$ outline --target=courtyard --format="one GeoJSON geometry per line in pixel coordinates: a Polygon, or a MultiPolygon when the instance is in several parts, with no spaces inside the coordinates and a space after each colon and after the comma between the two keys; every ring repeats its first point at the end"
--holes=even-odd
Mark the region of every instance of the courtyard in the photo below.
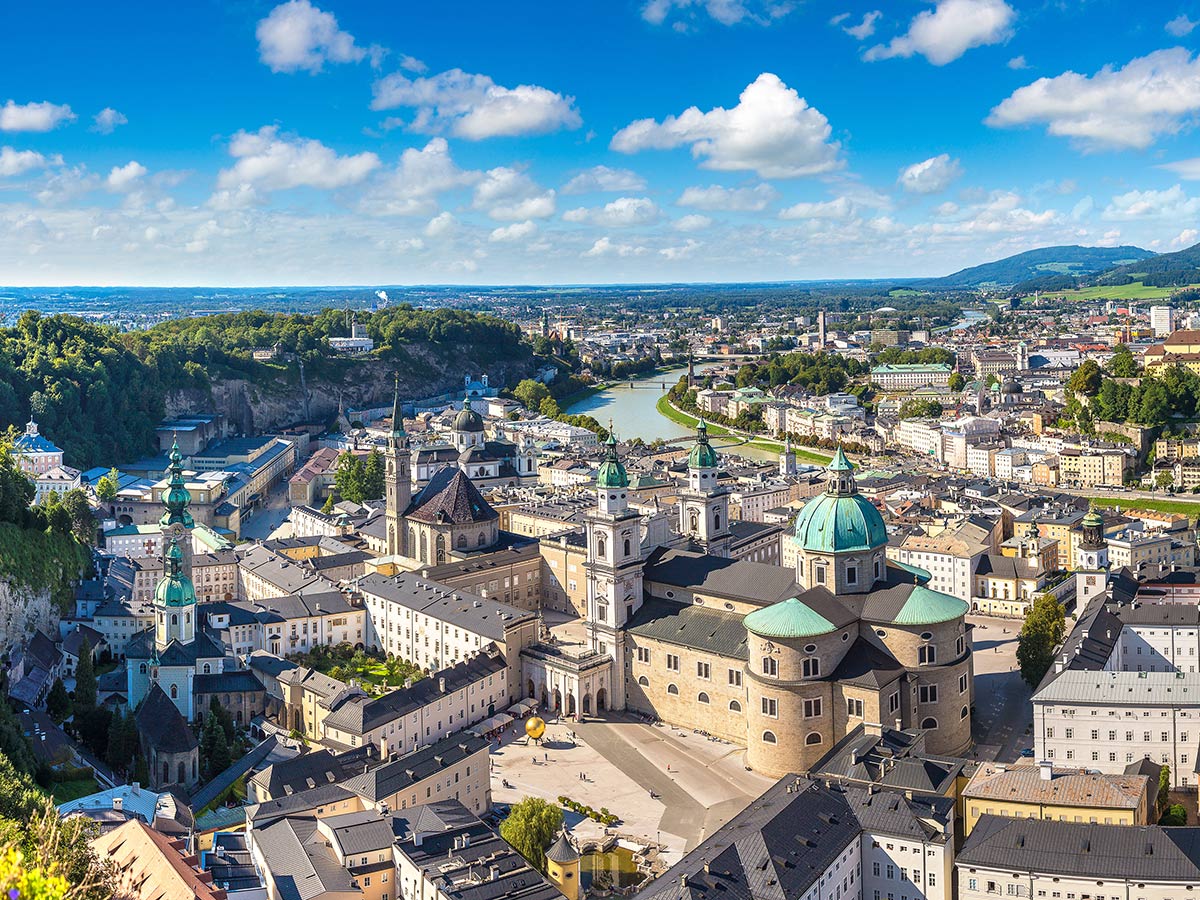
{"type": "Polygon", "coordinates": [[[968,615],[967,622],[973,626],[972,641],[974,652],[974,719],[972,725],[972,735],[975,742],[975,759],[1012,762],[1020,758],[1021,750],[1033,746],[1031,692],[1021,677],[1015,654],[1022,620],[968,615]]]}

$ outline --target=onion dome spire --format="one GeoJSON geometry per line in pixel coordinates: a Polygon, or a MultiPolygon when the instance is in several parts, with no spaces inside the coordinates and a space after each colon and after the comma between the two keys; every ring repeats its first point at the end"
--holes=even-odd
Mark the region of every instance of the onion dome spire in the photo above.
{"type": "Polygon", "coordinates": [[[159,524],[165,527],[178,524],[187,529],[194,528],[194,521],[188,509],[191,499],[183,475],[182,456],[176,439],[173,444],[170,456],[170,481],[167,489],[163,494],[164,512],[159,524]]]}

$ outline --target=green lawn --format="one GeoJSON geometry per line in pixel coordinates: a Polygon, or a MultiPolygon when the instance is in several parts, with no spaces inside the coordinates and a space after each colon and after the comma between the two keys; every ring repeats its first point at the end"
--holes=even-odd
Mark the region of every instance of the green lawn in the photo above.
{"type": "Polygon", "coordinates": [[[407,678],[420,679],[424,675],[417,666],[400,661],[394,663],[394,674],[389,676],[389,668],[384,661],[364,654],[346,655],[335,652],[316,652],[307,654],[292,654],[291,659],[341,681],[357,680],[368,693],[381,693],[390,688],[402,687],[407,678]]]}
{"type": "MultiPolygon", "coordinates": [[[[659,413],[672,421],[690,428],[695,426],[699,420],[695,417],[681,411],[671,405],[668,397],[665,393],[657,402],[656,408],[659,413]]],[[[832,458],[830,454],[799,447],[792,447],[797,459],[823,465],[827,464],[832,458]]],[[[748,442],[752,446],[771,451],[781,451],[784,445],[777,441],[765,438],[755,438],[748,442]]],[[[710,435],[717,437],[723,436],[741,439],[741,436],[719,425],[708,423],[707,427],[710,435]]]]}
{"type": "Polygon", "coordinates": [[[98,784],[94,776],[86,778],[53,783],[50,791],[54,804],[59,805],[92,794],[99,790],[98,784]]]}
{"type": "Polygon", "coordinates": [[[1142,510],[1172,514],[1174,513],[1187,515],[1192,518],[1200,517],[1200,495],[1196,495],[1195,499],[1149,500],[1131,498],[1127,499],[1106,497],[1100,498],[1094,498],[1090,501],[1096,506],[1109,507],[1119,506],[1127,512],[1131,511],[1142,510]]]}
{"type": "Polygon", "coordinates": [[[1148,286],[1139,281],[1124,285],[1099,285],[1081,289],[1062,292],[1051,292],[1067,300],[1123,299],[1134,300],[1163,299],[1170,297],[1174,292],[1186,288],[1180,287],[1164,287],[1148,286]]]}

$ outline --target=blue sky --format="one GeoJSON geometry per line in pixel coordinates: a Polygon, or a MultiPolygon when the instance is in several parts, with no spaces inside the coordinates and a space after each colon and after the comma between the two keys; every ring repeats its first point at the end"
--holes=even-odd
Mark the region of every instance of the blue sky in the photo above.
{"type": "Polygon", "coordinates": [[[435,4],[322,1],[194,3],[11,4],[0,40],[0,284],[208,285],[725,281],[932,275],[1051,243],[1133,244],[1164,252],[1200,241],[1200,27],[1200,0],[1135,3],[1116,0],[632,0],[435,4]]]}

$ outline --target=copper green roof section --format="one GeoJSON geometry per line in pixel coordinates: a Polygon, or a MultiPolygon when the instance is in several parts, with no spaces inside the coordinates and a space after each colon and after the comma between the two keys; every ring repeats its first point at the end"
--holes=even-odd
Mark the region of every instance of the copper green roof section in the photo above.
{"type": "Polygon", "coordinates": [[[858,494],[838,495],[829,493],[815,496],[806,503],[796,521],[794,533],[797,541],[806,551],[828,553],[871,550],[887,544],[886,530],[881,514],[866,498],[858,494]]]}
{"type": "Polygon", "coordinates": [[[716,468],[719,464],[718,454],[709,442],[706,423],[704,419],[700,419],[697,426],[697,437],[696,442],[689,454],[687,461],[689,468],[716,468]]]}
{"type": "Polygon", "coordinates": [[[197,600],[192,580],[182,573],[182,553],[176,540],[172,540],[171,544],[166,554],[168,572],[158,583],[155,594],[155,603],[162,605],[176,607],[192,605],[196,604],[197,600]]]}
{"type": "Polygon", "coordinates": [[[827,468],[828,471],[852,471],[853,467],[845,455],[841,446],[839,445],[833,458],[830,464],[827,468]]]}
{"type": "Polygon", "coordinates": [[[796,598],[791,598],[755,611],[745,617],[744,623],[748,631],[758,636],[779,639],[813,637],[833,632],[837,628],[829,621],[796,598]]]}
{"type": "Polygon", "coordinates": [[[1103,518],[1094,508],[1085,515],[1081,521],[1082,527],[1103,527],[1103,518]]]}
{"type": "Polygon", "coordinates": [[[167,526],[178,524],[187,529],[194,528],[194,521],[188,509],[190,502],[190,493],[187,489],[183,474],[182,457],[176,440],[172,445],[169,470],[171,474],[169,485],[162,497],[166,509],[160,520],[160,525],[167,526]]]}
{"type": "Polygon", "coordinates": [[[596,482],[599,489],[623,489],[629,487],[629,479],[625,469],[616,452],[616,441],[611,432],[606,442],[607,450],[604,459],[598,469],[596,482]]]}
{"type": "Polygon", "coordinates": [[[956,597],[919,585],[913,589],[904,605],[892,622],[898,625],[931,625],[954,620],[965,615],[970,607],[966,602],[956,597]]]}

